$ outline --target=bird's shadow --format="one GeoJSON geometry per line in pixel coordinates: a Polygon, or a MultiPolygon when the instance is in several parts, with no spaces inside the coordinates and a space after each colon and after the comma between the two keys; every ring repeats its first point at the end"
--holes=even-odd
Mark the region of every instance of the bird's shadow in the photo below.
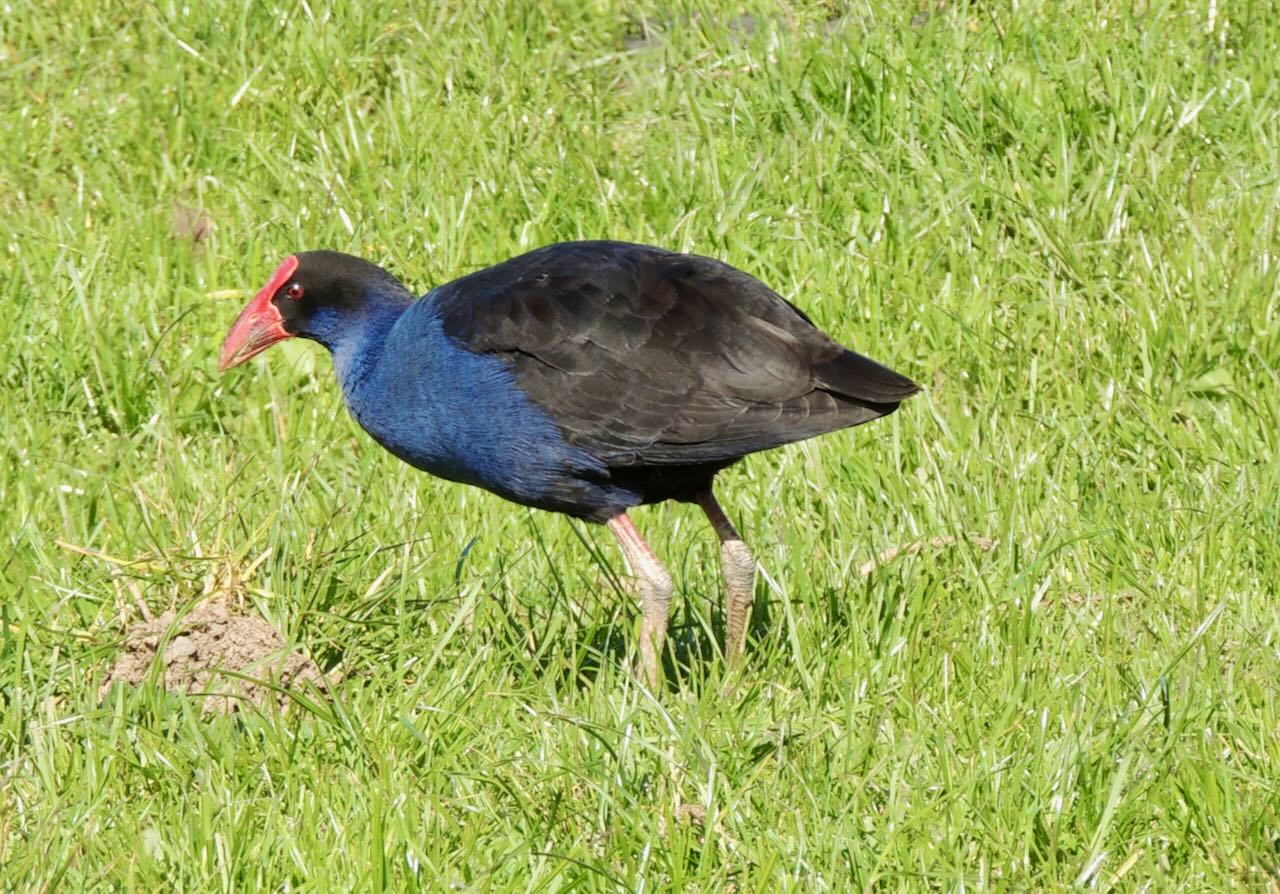
{"type": "MultiPolygon", "coordinates": [[[[500,601],[501,635],[506,647],[523,653],[528,672],[539,677],[557,676],[559,685],[585,690],[591,688],[606,669],[631,674],[636,652],[635,632],[638,607],[629,607],[598,621],[579,614],[556,630],[548,630],[515,612],[512,602],[500,601]]],[[[723,671],[724,618],[722,606],[712,607],[709,617],[700,613],[697,600],[704,598],[701,593],[685,593],[672,619],[663,653],[664,687],[669,691],[700,691],[705,684],[715,685],[723,671]]],[[[749,655],[752,641],[769,629],[771,612],[767,601],[759,598],[754,602],[750,622],[747,649],[749,655]]],[[[630,598],[609,592],[608,598],[630,598]]]]}
{"type": "MultiPolygon", "coordinates": [[[[571,529],[590,556],[596,575],[573,583],[554,573],[548,589],[552,604],[542,623],[529,612],[515,613],[512,603],[502,600],[503,635],[511,647],[522,652],[532,673],[540,677],[559,676],[558,683],[581,690],[593,687],[606,667],[631,674],[637,648],[639,606],[634,592],[617,573],[594,541],[573,525],[571,529]],[[574,597],[582,585],[596,588],[596,598],[581,606],[574,597]],[[611,605],[616,606],[606,620],[598,609],[611,605]]],[[[723,589],[714,587],[682,590],[674,606],[662,657],[665,690],[698,690],[722,677],[725,622],[723,589]]],[[[771,627],[771,610],[765,589],[758,578],[748,626],[746,653],[750,654],[752,641],[771,627]]],[[[531,525],[533,540],[544,555],[551,555],[540,528],[531,525]]]]}
{"type": "MultiPolygon", "coordinates": [[[[672,617],[662,657],[664,688],[669,691],[700,691],[705,684],[717,685],[716,681],[722,676],[725,622],[723,604],[714,604],[708,617],[698,601],[707,598],[703,593],[685,591],[672,617]]],[[[561,643],[562,652],[576,657],[566,665],[547,654],[540,663],[541,673],[552,673],[557,663],[578,689],[591,688],[607,666],[631,674],[636,652],[634,637],[638,607],[629,607],[614,623],[575,625],[570,633],[572,644],[561,643]]],[[[747,652],[750,653],[752,641],[771,627],[771,610],[767,600],[759,597],[754,600],[748,629],[747,652]]],[[[627,594],[609,593],[610,598],[629,599],[627,594]]]]}

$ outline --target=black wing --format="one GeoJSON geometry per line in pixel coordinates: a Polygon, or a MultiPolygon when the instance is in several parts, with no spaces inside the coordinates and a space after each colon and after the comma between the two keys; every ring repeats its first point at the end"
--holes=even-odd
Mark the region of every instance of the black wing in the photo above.
{"type": "Polygon", "coordinates": [[[568,440],[614,466],[725,464],[749,453],[871,420],[888,413],[919,388],[908,379],[835,343],[795,308],[756,279],[716,260],[627,243],[584,242],[551,245],[457,280],[433,294],[447,334],[471,351],[502,355],[513,369],[519,386],[557,421],[568,440]]]}

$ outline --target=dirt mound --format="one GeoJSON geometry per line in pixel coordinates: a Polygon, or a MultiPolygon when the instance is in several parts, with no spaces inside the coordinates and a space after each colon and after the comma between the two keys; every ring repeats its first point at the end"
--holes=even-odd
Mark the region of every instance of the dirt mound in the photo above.
{"type": "Polygon", "coordinates": [[[242,702],[263,706],[273,698],[282,709],[289,701],[284,693],[221,671],[229,671],[277,684],[286,689],[306,681],[321,689],[326,689],[326,678],[312,660],[297,652],[288,652],[281,633],[259,617],[233,612],[223,599],[204,602],[180,618],[172,610],[152,619],[140,621],[126,631],[125,650],[115,662],[98,692],[101,699],[116,681],[138,686],[146,681],[158,656],[164,669],[153,678],[167,690],[204,695],[204,713],[227,713],[237,710],[242,702]]]}

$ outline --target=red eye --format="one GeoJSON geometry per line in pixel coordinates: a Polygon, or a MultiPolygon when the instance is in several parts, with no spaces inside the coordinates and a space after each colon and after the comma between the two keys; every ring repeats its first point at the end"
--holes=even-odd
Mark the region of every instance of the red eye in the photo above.
{"type": "Polygon", "coordinates": [[[304,293],[303,287],[298,282],[294,282],[289,284],[286,290],[286,296],[293,300],[301,299],[304,293]]]}

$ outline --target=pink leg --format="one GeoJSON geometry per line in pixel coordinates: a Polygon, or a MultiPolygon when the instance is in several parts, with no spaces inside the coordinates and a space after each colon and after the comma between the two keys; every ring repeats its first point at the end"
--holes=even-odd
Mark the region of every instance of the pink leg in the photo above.
{"type": "Polygon", "coordinates": [[[609,520],[607,526],[617,539],[632,573],[637,579],[643,618],[639,646],[638,670],[651,688],[657,688],[662,650],[667,630],[669,609],[673,591],[673,586],[669,574],[624,512],[609,520]]]}
{"type": "Polygon", "coordinates": [[[721,541],[722,565],[726,591],[726,614],[725,655],[728,664],[733,667],[739,664],[743,652],[754,592],[755,563],[751,552],[717,502],[710,487],[698,494],[697,500],[721,541]]]}

